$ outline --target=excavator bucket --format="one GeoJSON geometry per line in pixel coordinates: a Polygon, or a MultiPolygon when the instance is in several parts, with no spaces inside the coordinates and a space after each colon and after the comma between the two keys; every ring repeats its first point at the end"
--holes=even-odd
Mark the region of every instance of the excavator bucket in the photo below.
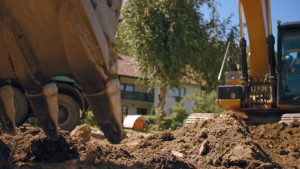
{"type": "Polygon", "coordinates": [[[114,50],[114,38],[117,28],[118,21],[122,0],[21,0],[0,0],[0,99],[1,103],[5,109],[0,112],[1,124],[9,130],[15,132],[15,122],[14,118],[15,114],[14,101],[10,88],[16,84],[22,87],[37,119],[38,124],[42,127],[45,133],[50,139],[58,139],[58,103],[57,99],[58,91],[57,86],[50,80],[56,76],[68,76],[74,79],[80,85],[97,121],[105,135],[111,143],[119,143],[122,138],[121,116],[119,82],[117,74],[117,57],[114,50]]]}

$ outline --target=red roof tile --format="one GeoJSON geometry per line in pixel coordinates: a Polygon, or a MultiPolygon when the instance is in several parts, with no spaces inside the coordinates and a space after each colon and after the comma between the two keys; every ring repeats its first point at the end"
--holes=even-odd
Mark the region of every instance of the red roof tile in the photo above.
{"type": "MultiPolygon", "coordinates": [[[[130,56],[122,54],[118,54],[118,75],[123,76],[125,76],[137,78],[139,77],[137,71],[137,70],[134,64],[134,60],[133,56],[130,56]]],[[[189,84],[200,85],[198,84],[205,86],[207,82],[201,79],[201,77],[198,73],[194,72],[192,68],[187,67],[186,70],[186,76],[181,79],[181,83],[189,84]]]]}
{"type": "Polygon", "coordinates": [[[120,54],[118,54],[118,74],[122,76],[137,77],[138,77],[136,68],[134,64],[134,58],[131,56],[120,54]]]}

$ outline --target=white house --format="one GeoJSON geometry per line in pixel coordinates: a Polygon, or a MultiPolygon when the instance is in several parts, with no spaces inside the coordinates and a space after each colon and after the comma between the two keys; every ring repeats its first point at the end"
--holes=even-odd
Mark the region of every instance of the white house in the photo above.
{"type": "MultiPolygon", "coordinates": [[[[118,61],[118,70],[119,78],[121,86],[122,111],[124,115],[141,114],[143,115],[150,114],[154,106],[158,104],[158,99],[159,89],[155,89],[154,91],[148,91],[146,86],[137,82],[138,76],[136,69],[133,63],[133,57],[125,55],[119,54],[118,61]]],[[[192,96],[197,88],[199,88],[199,84],[191,80],[184,79],[186,80],[182,80],[182,84],[178,88],[174,88],[169,90],[168,95],[166,99],[165,111],[168,116],[171,112],[171,108],[175,105],[177,101],[180,101],[183,97],[188,96],[192,96]]],[[[184,105],[186,112],[190,112],[193,107],[193,101],[184,101],[184,105]]]]}

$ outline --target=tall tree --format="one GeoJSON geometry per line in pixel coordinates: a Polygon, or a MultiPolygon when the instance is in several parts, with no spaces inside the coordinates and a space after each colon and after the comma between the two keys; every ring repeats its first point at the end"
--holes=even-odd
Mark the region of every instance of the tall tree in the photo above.
{"type": "Polygon", "coordinates": [[[209,79],[212,71],[216,73],[215,69],[211,71],[210,67],[215,67],[214,60],[221,60],[220,57],[213,58],[215,54],[213,50],[221,51],[219,47],[225,48],[223,37],[225,24],[219,21],[218,16],[215,9],[214,0],[127,0],[124,5],[121,14],[122,18],[117,35],[117,45],[120,51],[133,55],[135,58],[137,69],[141,76],[146,81],[150,88],[160,87],[159,102],[157,107],[158,121],[161,122],[164,113],[163,111],[165,104],[165,99],[169,88],[178,86],[182,78],[186,73],[187,66],[199,71],[204,78],[209,79]],[[200,9],[205,3],[211,11],[212,17],[208,20],[204,20],[204,15],[200,9]]]}

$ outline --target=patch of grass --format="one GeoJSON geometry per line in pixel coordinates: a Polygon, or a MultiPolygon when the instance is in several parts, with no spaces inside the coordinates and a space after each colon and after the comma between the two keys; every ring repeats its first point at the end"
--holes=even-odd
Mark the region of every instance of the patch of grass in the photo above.
{"type": "Polygon", "coordinates": [[[82,118],[80,123],[83,124],[90,124],[88,125],[92,126],[92,128],[99,128],[99,126],[95,119],[94,120],[93,112],[91,111],[87,111],[86,113],[85,111],[85,116],[82,118]]]}

